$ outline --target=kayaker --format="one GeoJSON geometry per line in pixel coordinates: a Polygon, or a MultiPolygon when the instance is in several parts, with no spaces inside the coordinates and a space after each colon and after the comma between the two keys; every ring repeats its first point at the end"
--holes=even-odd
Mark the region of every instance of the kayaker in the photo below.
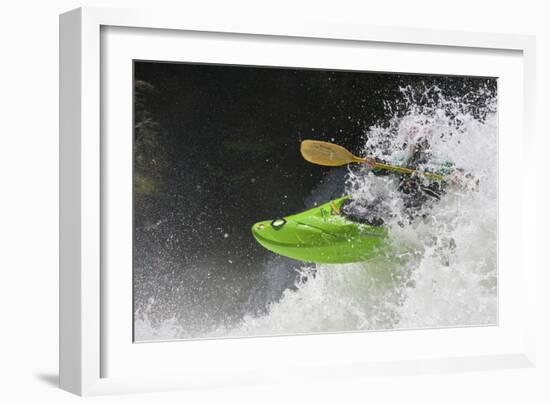
{"type": "MultiPolygon", "coordinates": [[[[430,207],[434,201],[440,200],[445,191],[444,186],[440,181],[432,180],[423,176],[418,175],[402,174],[386,170],[377,169],[371,164],[367,163],[373,173],[378,176],[394,175],[398,177],[398,183],[397,188],[401,195],[405,214],[412,220],[419,216],[425,217],[427,213],[425,207],[430,207]]],[[[407,154],[404,160],[404,165],[410,168],[417,169],[429,163],[431,156],[430,146],[428,140],[424,137],[419,137],[411,145],[404,144],[404,148],[408,150],[407,154]]],[[[375,159],[376,162],[386,162],[375,159]]],[[[379,219],[375,221],[379,222],[379,219]]]]}
{"type": "MultiPolygon", "coordinates": [[[[360,157],[353,154],[342,146],[328,142],[316,140],[303,140],[300,147],[300,151],[305,160],[311,163],[326,166],[341,166],[355,163],[366,164],[375,175],[393,175],[396,179],[396,188],[401,196],[403,209],[410,222],[417,217],[426,217],[431,206],[442,198],[449,185],[457,186],[464,189],[476,189],[477,183],[473,177],[455,166],[452,162],[436,163],[428,140],[432,135],[429,127],[423,127],[421,131],[417,126],[413,126],[408,130],[404,144],[400,148],[403,152],[397,161],[384,161],[371,157],[360,157]]],[[[392,203],[384,199],[384,194],[374,198],[348,198],[342,206],[342,213],[354,221],[374,225],[381,225],[393,215],[397,214],[392,203]]]]}

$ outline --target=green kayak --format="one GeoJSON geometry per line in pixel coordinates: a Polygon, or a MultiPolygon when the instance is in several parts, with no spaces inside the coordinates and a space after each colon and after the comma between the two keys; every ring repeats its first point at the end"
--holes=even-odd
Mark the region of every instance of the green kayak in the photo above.
{"type": "Polygon", "coordinates": [[[258,222],[252,226],[252,233],[256,240],[265,248],[278,254],[302,261],[321,263],[349,263],[369,260],[380,255],[387,246],[387,229],[381,225],[371,225],[354,221],[342,212],[342,207],[350,197],[344,196],[303,212],[282,218],[258,222]]]}

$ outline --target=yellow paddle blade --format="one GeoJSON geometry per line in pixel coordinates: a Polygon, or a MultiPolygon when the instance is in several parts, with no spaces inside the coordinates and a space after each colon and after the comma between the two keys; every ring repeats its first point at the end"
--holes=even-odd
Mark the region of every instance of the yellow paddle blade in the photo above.
{"type": "Polygon", "coordinates": [[[309,162],[320,165],[329,166],[340,166],[348,164],[352,162],[365,162],[365,160],[355,156],[344,147],[328,142],[313,140],[303,140],[300,149],[303,158],[309,162]]]}

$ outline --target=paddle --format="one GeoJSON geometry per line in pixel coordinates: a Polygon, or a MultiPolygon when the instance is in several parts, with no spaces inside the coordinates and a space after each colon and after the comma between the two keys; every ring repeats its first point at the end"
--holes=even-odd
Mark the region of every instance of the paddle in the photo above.
{"type": "Polygon", "coordinates": [[[349,150],[339,145],[327,142],[314,140],[303,140],[300,147],[301,153],[305,160],[312,163],[325,166],[340,166],[352,163],[366,163],[375,168],[389,170],[406,174],[411,174],[416,173],[437,180],[445,180],[445,176],[429,172],[422,172],[411,168],[387,164],[375,161],[373,158],[364,158],[353,155],[349,150]]]}

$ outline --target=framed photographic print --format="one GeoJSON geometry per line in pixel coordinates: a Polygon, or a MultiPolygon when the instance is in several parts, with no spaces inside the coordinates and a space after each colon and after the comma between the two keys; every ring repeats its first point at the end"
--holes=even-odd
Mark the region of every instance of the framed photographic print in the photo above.
{"type": "Polygon", "coordinates": [[[341,377],[355,375],[530,366],[534,360],[533,325],[528,313],[534,303],[535,241],[534,181],[513,167],[518,158],[529,160],[533,149],[534,40],[526,36],[389,29],[333,24],[251,21],[232,22],[173,17],[167,13],[79,8],[61,16],[61,157],[60,378],[62,387],[78,394],[98,394],[341,377]]]}
{"type": "Polygon", "coordinates": [[[139,341],[353,331],[497,324],[497,172],[498,98],[496,77],[406,74],[149,61],[134,61],[133,245],[134,341],[139,341]],[[348,149],[373,161],[361,161],[350,155],[348,149]]]}

